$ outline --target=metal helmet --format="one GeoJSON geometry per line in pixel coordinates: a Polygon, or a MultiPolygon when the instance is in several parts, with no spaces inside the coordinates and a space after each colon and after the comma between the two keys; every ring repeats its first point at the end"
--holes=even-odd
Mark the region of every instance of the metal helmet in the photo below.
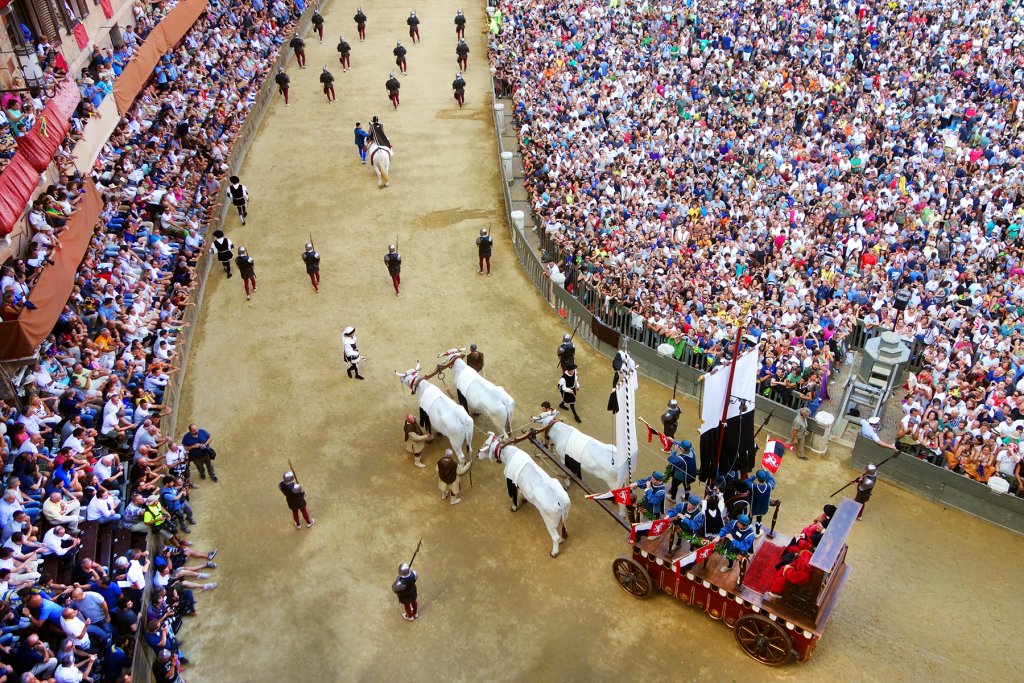
{"type": "Polygon", "coordinates": [[[306,243],[305,248],[306,252],[313,251],[313,245],[310,243],[306,243]]]}
{"type": "Polygon", "coordinates": [[[877,472],[877,467],[873,464],[869,464],[866,469],[866,473],[869,475],[873,475],[877,472]]]}
{"type": "Polygon", "coordinates": [[[457,11],[457,15],[461,16],[462,14],[463,16],[463,11],[464,10],[460,9],[457,11]]]}
{"type": "Polygon", "coordinates": [[[410,16],[416,16],[416,14],[415,10],[412,10],[410,14],[410,16]]]}
{"type": "MultiPolygon", "coordinates": [[[[395,77],[395,75],[393,71],[392,70],[389,74],[390,79],[394,79],[395,77]]],[[[376,117],[374,117],[374,121],[376,121],[376,117]]]]}
{"type": "Polygon", "coordinates": [[[407,577],[411,572],[410,566],[406,563],[402,562],[398,568],[399,576],[403,577],[407,577]]]}
{"type": "Polygon", "coordinates": [[[476,351],[477,349],[477,345],[474,343],[473,342],[470,346],[470,350],[472,351],[476,351]]]}
{"type": "Polygon", "coordinates": [[[667,404],[670,409],[672,408],[676,408],[678,406],[678,402],[674,399],[671,399],[667,404]]]}
{"type": "Polygon", "coordinates": [[[563,337],[563,342],[565,342],[567,343],[571,341],[571,335],[569,334],[564,334],[563,337]]]}
{"type": "Polygon", "coordinates": [[[283,66],[279,66],[278,69],[278,73],[282,73],[284,72],[284,68],[283,66]]]}
{"type": "Polygon", "coordinates": [[[396,253],[396,246],[392,244],[388,247],[389,254],[392,253],[396,253]]]}
{"type": "Polygon", "coordinates": [[[397,47],[401,47],[402,46],[401,41],[396,41],[396,45],[397,47]]]}
{"type": "Polygon", "coordinates": [[[242,256],[247,254],[247,252],[244,246],[239,246],[238,251],[239,256],[242,256]]]}
{"type": "Polygon", "coordinates": [[[462,74],[461,72],[457,72],[456,77],[456,79],[458,79],[462,78],[462,74]]]}
{"type": "Polygon", "coordinates": [[[485,228],[481,228],[480,233],[481,236],[487,236],[488,234],[488,230],[485,226],[485,228]]]}
{"type": "Polygon", "coordinates": [[[286,471],[283,476],[283,480],[286,482],[291,482],[295,479],[294,475],[292,471],[286,471]]]}
{"type": "Polygon", "coordinates": [[[324,65],[323,68],[323,72],[327,72],[328,70],[328,69],[327,65],[324,65]]]}

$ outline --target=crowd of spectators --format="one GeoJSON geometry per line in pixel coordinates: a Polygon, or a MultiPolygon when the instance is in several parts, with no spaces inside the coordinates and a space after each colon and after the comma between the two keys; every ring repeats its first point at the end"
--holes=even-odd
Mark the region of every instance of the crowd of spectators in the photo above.
{"type": "MultiPolygon", "coordinates": [[[[0,658],[17,675],[33,670],[40,679],[75,680],[69,669],[61,679],[65,650],[74,657],[73,668],[97,681],[120,681],[136,633],[153,652],[156,681],[173,681],[187,660],[180,653],[177,636],[183,618],[196,613],[193,591],[216,588],[208,579],[215,551],[199,553],[183,536],[195,522],[189,500],[191,464],[195,463],[201,478],[217,482],[209,433],[192,424],[179,443],[161,436],[164,394],[176,368],[177,350],[204,243],[205,227],[220,214],[219,194],[231,148],[266,75],[300,12],[299,5],[214,1],[177,48],[165,54],[153,78],[100,153],[92,177],[105,200],[101,219],[78,271],[72,295],[22,385],[25,401],[17,408],[0,402],[0,413],[6,422],[5,446],[0,453],[10,480],[0,507],[0,526],[9,519],[21,520],[22,527],[12,527],[11,562],[0,549],[0,578],[8,566],[11,591],[0,590],[3,631],[0,658]],[[90,523],[112,532],[159,533],[163,550],[152,559],[143,550],[145,536],[133,536],[137,547],[104,567],[77,552],[90,523]],[[41,570],[41,557],[67,558],[55,568],[75,579],[66,585],[41,570]],[[139,605],[149,570],[153,569],[152,604],[139,605]]],[[[26,302],[33,278],[60,244],[61,232],[82,191],[84,179],[70,166],[33,206],[28,218],[33,235],[30,258],[16,260],[3,275],[4,316],[15,315],[26,302]]]]}
{"type": "Polygon", "coordinates": [[[750,312],[753,334],[765,342],[761,387],[771,393],[780,387],[803,402],[820,401],[828,372],[843,357],[850,333],[869,336],[887,328],[924,347],[926,372],[904,405],[921,405],[929,443],[945,434],[960,455],[942,463],[985,480],[990,472],[1019,472],[1016,452],[997,462],[1007,421],[1020,419],[1018,386],[1024,374],[1022,211],[1021,121],[1024,116],[1024,6],[1011,3],[861,3],[850,0],[691,3],[674,0],[639,5],[619,1],[502,2],[502,32],[490,40],[496,84],[513,90],[514,114],[533,211],[553,251],[552,271],[565,275],[567,288],[605,319],[615,315],[649,344],[668,344],[700,366],[713,363],[731,343],[731,326],[750,312]],[[907,294],[906,311],[896,309],[899,291],[907,294]]]}

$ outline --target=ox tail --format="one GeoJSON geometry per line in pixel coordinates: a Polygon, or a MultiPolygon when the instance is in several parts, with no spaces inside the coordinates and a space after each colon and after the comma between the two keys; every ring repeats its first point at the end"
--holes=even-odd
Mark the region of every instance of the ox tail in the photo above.
{"type": "Polygon", "coordinates": [[[512,425],[512,418],[514,413],[515,403],[511,398],[505,407],[505,421],[504,428],[507,435],[511,435],[512,425]]]}

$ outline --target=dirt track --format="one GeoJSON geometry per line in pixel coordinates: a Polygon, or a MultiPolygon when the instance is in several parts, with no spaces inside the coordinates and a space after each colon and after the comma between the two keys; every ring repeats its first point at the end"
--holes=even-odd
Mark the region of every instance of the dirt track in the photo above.
{"type": "MultiPolygon", "coordinates": [[[[403,451],[401,421],[416,405],[394,374],[449,347],[476,342],[487,356],[486,374],[516,397],[518,425],[544,400],[555,398],[555,348],[565,329],[520,272],[504,229],[486,69],[482,7],[466,6],[471,52],[466,110],[458,111],[449,88],[456,71],[452,17],[462,5],[448,0],[418,7],[424,44],[408,44],[404,9],[367,0],[368,42],[355,42],[354,6],[336,1],[326,13],[326,43],[308,42],[308,70],[291,67],[293,104],[274,103],[241,173],[252,196],[248,226],[229,222],[229,236],[255,256],[259,290],[247,304],[240,279],[213,272],[192,355],[180,424],[195,418],[215,435],[221,484],[204,484],[194,495],[200,523],[192,537],[202,546],[218,546],[220,588],[199,598],[200,615],[183,633],[195,681],[558,680],[698,679],[731,680],[1011,680],[1020,669],[1016,609],[1024,547],[1018,537],[880,483],[865,521],[854,528],[849,557],[855,573],[812,662],[769,671],[742,655],[728,627],[664,596],[640,603],[622,592],[611,578],[610,561],[627,551],[622,530],[573,489],[568,543],[555,561],[539,515],[529,506],[512,516],[498,465],[479,461],[459,507],[439,502],[433,464],[444,446],[438,441],[427,450],[428,469],[415,469],[403,451]],[[390,189],[378,191],[371,171],[358,162],[350,130],[374,114],[380,115],[396,148],[390,189]],[[398,566],[421,538],[421,620],[406,624],[389,587],[398,566]],[[307,489],[318,526],[296,532],[276,486],[289,457],[307,489]],[[396,39],[408,45],[410,75],[402,79],[402,110],[391,112],[384,86],[396,39]],[[340,330],[354,324],[367,362],[365,383],[346,379],[340,356],[340,330]],[[488,223],[496,228],[495,277],[477,276],[474,237],[488,223]],[[298,257],[310,231],[323,257],[322,294],[314,295],[298,257]],[[404,261],[402,298],[394,297],[381,258],[397,235],[404,261]],[[337,76],[338,103],[327,105],[316,81],[325,62],[337,76]],[[342,74],[333,49],[340,32],[353,43],[352,71],[342,74]]],[[[780,473],[781,531],[798,529],[819,510],[827,495],[854,474],[837,453],[805,462],[788,458],[780,473]]],[[[613,424],[604,406],[611,370],[607,359],[580,348],[583,429],[611,441],[613,424]]],[[[660,413],[671,392],[644,380],[638,414],[653,419],[660,413]]],[[[694,406],[688,406],[681,434],[695,435],[694,406]]],[[[653,450],[641,449],[642,471],[657,464],[653,450]]]]}

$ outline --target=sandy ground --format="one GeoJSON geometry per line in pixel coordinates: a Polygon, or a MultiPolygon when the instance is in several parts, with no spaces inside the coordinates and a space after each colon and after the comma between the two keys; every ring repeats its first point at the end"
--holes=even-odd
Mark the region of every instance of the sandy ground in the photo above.
{"type": "MultiPolygon", "coordinates": [[[[308,45],[308,70],[291,67],[293,104],[274,103],[242,173],[252,196],[249,225],[228,224],[231,239],[249,248],[256,261],[259,290],[247,304],[240,279],[213,272],[195,342],[179,424],[195,419],[214,434],[221,481],[194,492],[199,523],[192,537],[201,547],[219,547],[218,589],[199,598],[200,615],[182,635],[192,661],[189,681],[566,680],[684,679],[747,680],[1011,680],[1021,663],[1015,631],[1024,546],[1016,536],[880,483],[867,515],[850,537],[851,581],[811,662],[770,671],[744,656],[726,626],[665,596],[640,603],[617,588],[610,563],[628,550],[622,529],[573,488],[568,542],[555,560],[539,515],[529,506],[511,515],[499,465],[478,461],[461,506],[439,502],[433,463],[443,447],[439,440],[427,450],[428,469],[415,469],[403,450],[401,422],[416,405],[394,374],[449,347],[477,342],[486,356],[486,373],[517,398],[517,425],[545,399],[556,398],[555,349],[565,328],[518,269],[504,226],[487,87],[482,7],[467,6],[471,53],[466,110],[458,111],[449,89],[456,70],[452,18],[461,5],[449,0],[419,6],[424,44],[411,48],[401,111],[391,112],[384,88],[395,40],[406,42],[405,9],[367,0],[369,39],[355,43],[354,6],[336,1],[326,14],[327,41],[308,45]],[[396,148],[391,188],[379,192],[369,168],[359,165],[350,129],[379,114],[396,148]],[[421,620],[404,622],[389,584],[420,538],[421,620]],[[276,485],[291,458],[319,523],[296,532],[276,485]],[[340,357],[340,330],[356,325],[367,381],[347,380],[340,357]],[[491,224],[497,237],[494,277],[477,276],[474,240],[480,227],[491,224]],[[322,294],[313,294],[298,256],[311,231],[323,258],[322,294]],[[381,257],[397,237],[404,260],[402,297],[394,297],[381,257]],[[338,77],[338,103],[327,105],[316,82],[325,62],[338,77]],[[333,49],[340,32],[353,41],[352,71],[342,75],[333,49]]],[[[829,493],[854,476],[842,453],[803,462],[788,458],[779,475],[780,530],[796,531],[819,510],[829,493]]],[[[611,371],[607,360],[581,347],[581,411],[587,433],[612,441],[613,423],[604,406],[611,371]]],[[[638,395],[641,416],[656,420],[671,392],[645,380],[638,395]]],[[[696,435],[695,407],[688,404],[680,434],[696,435]]],[[[641,469],[652,470],[659,457],[644,443],[641,469]]]]}

